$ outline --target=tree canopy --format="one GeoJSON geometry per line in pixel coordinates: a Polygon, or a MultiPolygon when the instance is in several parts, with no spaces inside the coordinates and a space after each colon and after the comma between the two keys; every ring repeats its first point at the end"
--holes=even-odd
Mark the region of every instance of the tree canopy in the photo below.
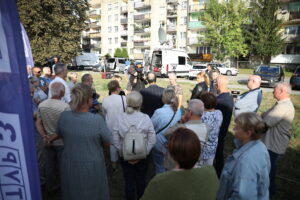
{"type": "Polygon", "coordinates": [[[62,61],[69,61],[72,57],[76,56],[77,52],[81,51],[80,43],[81,33],[86,27],[87,13],[89,6],[87,0],[69,0],[65,1],[57,0],[30,0],[32,1],[24,0],[18,0],[17,4],[19,12],[20,19],[28,35],[30,42],[35,63],[36,62],[44,62],[45,58],[49,58],[55,55],[59,55],[62,61]]]}
{"type": "Polygon", "coordinates": [[[282,35],[283,34],[280,30],[282,21],[277,18],[277,12],[279,9],[280,4],[279,0],[259,0],[251,2],[251,12],[250,17],[252,22],[246,31],[246,36],[249,44],[249,48],[252,54],[260,57],[264,64],[269,64],[272,56],[276,55],[282,52],[283,48],[284,42],[282,35]]]}

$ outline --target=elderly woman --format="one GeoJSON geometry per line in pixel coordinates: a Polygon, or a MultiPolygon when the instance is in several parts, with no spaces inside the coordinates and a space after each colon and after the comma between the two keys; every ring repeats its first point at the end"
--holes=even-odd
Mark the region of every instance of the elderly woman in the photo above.
{"type": "Polygon", "coordinates": [[[146,185],[147,163],[147,159],[141,159],[137,160],[125,161],[123,157],[123,144],[125,136],[133,125],[136,129],[137,134],[144,134],[146,141],[146,150],[148,155],[156,141],[154,128],[149,116],[139,111],[142,104],[142,96],[138,91],[134,91],[126,96],[126,100],[127,104],[126,112],[120,113],[113,126],[113,144],[117,149],[120,155],[121,164],[125,181],[125,192],[127,200],[131,200],[140,199],[144,192],[146,185]]]}
{"type": "Polygon", "coordinates": [[[64,144],[64,148],[62,153],[61,168],[61,187],[63,200],[78,200],[89,199],[87,200],[109,199],[108,181],[107,179],[105,163],[102,145],[109,145],[111,142],[111,135],[102,117],[88,112],[90,107],[92,104],[92,88],[86,85],[82,85],[72,89],[70,106],[72,110],[63,112],[59,118],[57,132],[62,137],[64,144]]]}
{"type": "Polygon", "coordinates": [[[203,122],[207,125],[209,129],[208,138],[207,142],[204,144],[201,164],[204,165],[213,165],[213,163],[215,155],[218,142],[218,137],[223,118],[222,112],[219,110],[215,109],[217,101],[215,95],[212,93],[205,93],[200,96],[200,98],[204,104],[204,109],[205,107],[204,113],[201,118],[203,122]]]}
{"type": "Polygon", "coordinates": [[[218,200],[229,199],[252,199],[269,200],[269,193],[268,189],[269,185],[270,160],[267,148],[260,140],[261,136],[266,132],[266,126],[259,115],[252,112],[247,112],[239,115],[235,120],[235,125],[234,129],[235,135],[235,141],[236,149],[231,156],[229,156],[222,172],[220,182],[220,186],[217,197],[218,200]]]}
{"type": "Polygon", "coordinates": [[[218,179],[215,171],[212,166],[205,166],[201,168],[193,168],[199,158],[201,150],[200,142],[196,134],[192,130],[185,128],[178,128],[170,136],[168,144],[168,148],[171,155],[176,164],[176,168],[172,171],[160,174],[154,177],[149,184],[142,199],[143,200],[184,200],[182,199],[193,200],[203,199],[208,200],[215,200],[218,187],[218,179]]]}
{"type": "Polygon", "coordinates": [[[43,101],[47,99],[48,96],[47,95],[42,89],[40,86],[40,81],[36,76],[35,78],[34,76],[29,78],[30,82],[34,87],[34,93],[33,98],[34,102],[38,105],[39,104],[43,101]]]}
{"type": "Polygon", "coordinates": [[[156,110],[151,118],[156,134],[156,143],[154,147],[152,152],[155,166],[156,170],[156,174],[161,173],[166,171],[165,167],[164,166],[164,159],[166,152],[167,154],[167,150],[166,143],[167,145],[167,140],[165,136],[165,133],[169,127],[170,127],[177,123],[181,118],[181,113],[179,109],[178,108],[178,100],[176,96],[175,91],[172,89],[165,89],[163,93],[162,100],[164,104],[164,106],[163,107],[156,110]]]}
{"type": "Polygon", "coordinates": [[[197,83],[193,90],[192,89],[192,94],[190,99],[196,99],[204,92],[208,92],[209,90],[209,79],[207,75],[206,75],[204,71],[197,74],[197,83]]]}

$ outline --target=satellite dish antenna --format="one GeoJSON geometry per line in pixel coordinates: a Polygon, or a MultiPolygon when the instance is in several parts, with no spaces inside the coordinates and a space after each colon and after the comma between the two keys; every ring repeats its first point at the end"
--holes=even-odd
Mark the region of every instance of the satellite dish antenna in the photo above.
{"type": "Polygon", "coordinates": [[[161,26],[158,31],[158,35],[160,44],[163,45],[165,42],[166,44],[166,34],[163,28],[161,26]]]}

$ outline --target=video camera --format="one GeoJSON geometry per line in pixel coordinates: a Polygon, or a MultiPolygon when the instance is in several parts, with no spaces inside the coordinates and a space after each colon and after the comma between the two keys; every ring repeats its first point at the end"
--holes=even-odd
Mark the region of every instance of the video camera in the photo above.
{"type": "Polygon", "coordinates": [[[234,99],[235,99],[240,95],[240,91],[231,91],[231,93],[234,99]]]}

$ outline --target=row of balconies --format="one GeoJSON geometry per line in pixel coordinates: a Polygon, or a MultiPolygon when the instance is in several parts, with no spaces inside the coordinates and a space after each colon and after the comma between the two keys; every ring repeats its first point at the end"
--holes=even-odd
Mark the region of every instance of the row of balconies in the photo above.
{"type": "Polygon", "coordinates": [[[100,18],[101,16],[101,10],[99,9],[91,9],[93,10],[89,10],[89,17],[92,18],[100,18]]]}
{"type": "Polygon", "coordinates": [[[150,22],[151,18],[149,17],[151,17],[150,13],[146,13],[148,14],[142,14],[134,15],[134,20],[137,21],[148,21],[149,20],[150,22]]]}
{"type": "Polygon", "coordinates": [[[101,22],[99,21],[95,22],[93,22],[89,24],[89,27],[92,28],[97,28],[101,27],[101,22]]]}
{"type": "Polygon", "coordinates": [[[134,45],[135,47],[146,48],[150,46],[150,43],[148,42],[142,41],[138,41],[140,42],[134,42],[134,45]]]}
{"type": "Polygon", "coordinates": [[[203,3],[196,3],[198,4],[189,5],[189,12],[191,13],[196,12],[200,12],[200,11],[205,9],[205,4],[203,3]]]}
{"type": "Polygon", "coordinates": [[[134,4],[134,8],[137,9],[141,9],[149,7],[151,7],[150,0],[146,0],[143,2],[135,2],[134,4]]]}

